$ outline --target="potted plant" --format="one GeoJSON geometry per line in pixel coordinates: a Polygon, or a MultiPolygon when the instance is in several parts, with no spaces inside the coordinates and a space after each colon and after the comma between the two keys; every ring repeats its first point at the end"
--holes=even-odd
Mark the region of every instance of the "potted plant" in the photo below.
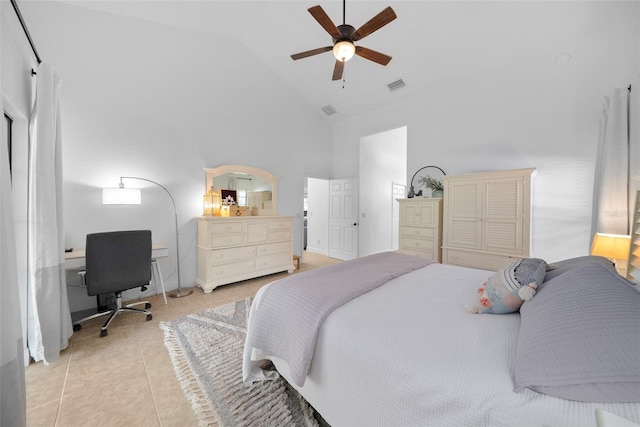
{"type": "Polygon", "coordinates": [[[443,197],[443,184],[441,180],[434,178],[429,175],[419,177],[418,182],[421,185],[426,188],[430,188],[432,191],[432,197],[443,197]]]}

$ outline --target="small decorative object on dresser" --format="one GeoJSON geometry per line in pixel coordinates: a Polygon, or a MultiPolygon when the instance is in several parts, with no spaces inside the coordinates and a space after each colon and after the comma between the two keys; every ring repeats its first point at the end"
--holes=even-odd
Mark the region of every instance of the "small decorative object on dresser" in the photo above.
{"type": "Polygon", "coordinates": [[[413,198],[411,199],[396,199],[400,206],[399,233],[399,248],[398,252],[435,260],[441,262],[442,228],[442,204],[443,200],[440,198],[413,198]]]}
{"type": "Polygon", "coordinates": [[[432,197],[443,197],[443,185],[442,181],[429,175],[424,176],[420,176],[418,181],[423,187],[432,189],[432,197]]]}
{"type": "Polygon", "coordinates": [[[426,166],[417,170],[414,174],[411,180],[409,192],[407,194],[407,198],[421,197],[423,193],[421,188],[417,193],[415,190],[414,181],[419,172],[429,169],[435,169],[425,176],[420,176],[417,182],[418,186],[422,186],[426,188],[430,188],[432,191],[432,197],[442,197],[443,184],[440,177],[444,177],[446,174],[442,169],[437,166],[426,166]],[[433,192],[439,191],[439,193],[435,193],[433,192]]]}

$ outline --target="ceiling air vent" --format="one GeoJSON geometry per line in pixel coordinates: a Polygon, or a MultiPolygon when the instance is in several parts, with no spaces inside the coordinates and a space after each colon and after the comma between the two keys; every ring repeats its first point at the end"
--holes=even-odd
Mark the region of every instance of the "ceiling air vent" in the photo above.
{"type": "Polygon", "coordinates": [[[406,85],[404,81],[401,79],[399,79],[391,83],[387,84],[387,88],[388,87],[390,91],[394,91],[399,89],[405,86],[406,85]]]}
{"type": "Polygon", "coordinates": [[[321,110],[328,116],[330,116],[337,113],[337,112],[333,106],[331,105],[327,105],[321,108],[321,110]]]}

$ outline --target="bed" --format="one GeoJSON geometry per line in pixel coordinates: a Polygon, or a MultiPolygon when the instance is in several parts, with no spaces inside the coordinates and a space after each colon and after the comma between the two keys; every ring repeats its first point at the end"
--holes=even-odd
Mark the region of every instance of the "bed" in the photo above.
{"type": "MultiPolygon", "coordinates": [[[[288,327],[280,325],[257,324],[260,312],[270,307],[265,298],[282,283],[274,282],[260,289],[252,305],[244,354],[243,373],[245,384],[268,379],[275,374],[259,370],[263,359],[270,359],[278,370],[332,426],[380,425],[439,426],[596,426],[596,408],[640,424],[640,294],[635,286],[619,276],[604,258],[582,257],[555,263],[552,270],[545,272],[534,297],[523,304],[519,312],[508,314],[470,314],[464,307],[477,300],[477,289],[495,273],[490,271],[433,263],[402,273],[330,310],[314,334],[311,361],[301,382],[295,362],[285,361],[281,352],[262,348],[251,338],[253,329],[279,331],[288,327]]],[[[283,280],[297,283],[314,282],[315,269],[283,280]]],[[[288,348],[288,339],[294,342],[299,331],[294,328],[284,334],[276,349],[288,348]]],[[[276,318],[289,312],[294,304],[288,299],[270,317],[276,318]]],[[[349,288],[351,279],[339,284],[349,288]]],[[[394,258],[401,254],[377,254],[394,258]]]]}

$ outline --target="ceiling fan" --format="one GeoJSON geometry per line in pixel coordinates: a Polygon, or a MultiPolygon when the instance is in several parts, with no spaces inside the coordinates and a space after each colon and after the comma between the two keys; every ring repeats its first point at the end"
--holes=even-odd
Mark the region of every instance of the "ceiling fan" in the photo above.
{"type": "Polygon", "coordinates": [[[345,23],[346,0],[343,0],[343,24],[336,27],[320,5],[309,8],[308,11],[333,39],[333,45],[298,53],[291,55],[292,60],[297,60],[329,51],[333,51],[336,60],[332,80],[339,80],[342,78],[345,62],[352,58],[354,54],[369,60],[385,66],[389,63],[392,57],[382,53],[360,46],[355,46],[354,42],[358,41],[369,35],[394,20],[397,16],[391,7],[386,8],[356,30],[354,27],[345,23]]]}

